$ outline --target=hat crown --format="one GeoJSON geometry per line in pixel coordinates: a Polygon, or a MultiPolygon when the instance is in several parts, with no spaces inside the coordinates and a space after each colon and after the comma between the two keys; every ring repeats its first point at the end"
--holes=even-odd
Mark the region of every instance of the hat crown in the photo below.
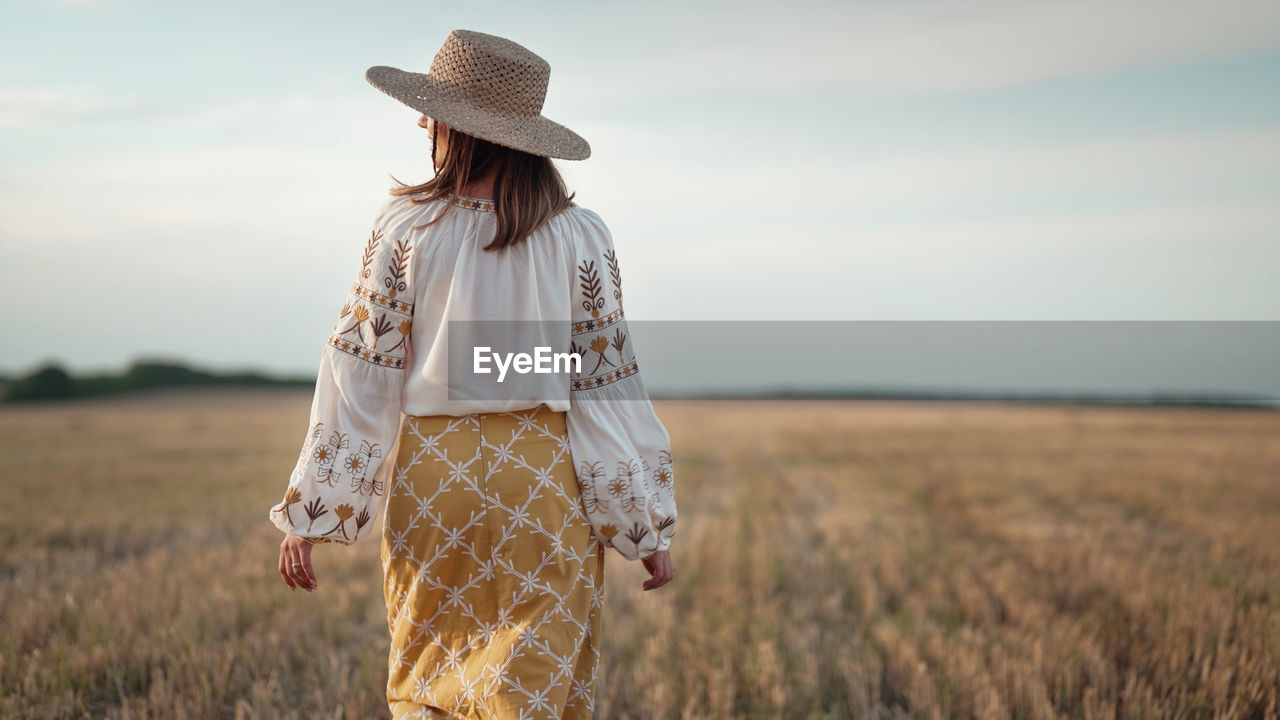
{"type": "Polygon", "coordinates": [[[544,59],[519,44],[505,38],[469,30],[453,30],[433,60],[428,74],[440,84],[442,88],[458,99],[495,112],[531,117],[540,116],[549,83],[550,66],[544,59]]]}

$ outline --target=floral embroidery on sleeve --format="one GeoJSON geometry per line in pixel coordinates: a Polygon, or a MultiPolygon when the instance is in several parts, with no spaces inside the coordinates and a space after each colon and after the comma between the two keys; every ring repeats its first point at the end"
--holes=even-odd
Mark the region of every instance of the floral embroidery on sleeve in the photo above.
{"type": "Polygon", "coordinates": [[[405,278],[412,247],[408,239],[396,241],[380,282],[371,287],[367,284],[373,274],[372,266],[383,235],[379,229],[369,239],[363,259],[360,276],[352,287],[347,304],[343,307],[329,340],[330,345],[343,352],[376,365],[403,369],[414,304],[405,300],[403,294],[407,287],[405,278]],[[392,340],[396,342],[383,349],[378,349],[392,340]]]}
{"type": "Polygon", "coordinates": [[[638,364],[624,314],[619,263],[611,243],[604,243],[605,248],[593,257],[584,258],[577,264],[570,351],[582,357],[581,370],[570,377],[572,428],[581,502],[599,538],[631,560],[668,546],[676,523],[673,470],[666,432],[648,404],[644,411],[636,409],[636,401],[643,400],[638,364]],[[620,388],[629,398],[622,400],[597,394],[603,388],[620,388]],[[617,385],[630,377],[635,381],[617,385]],[[606,425],[595,426],[597,418],[606,425]]]}
{"type": "Polygon", "coordinates": [[[271,509],[272,521],[281,529],[313,543],[336,542],[350,544],[360,537],[378,510],[384,494],[384,481],[379,472],[399,431],[400,403],[387,401],[398,394],[409,346],[414,306],[409,283],[410,263],[413,247],[409,239],[391,240],[379,226],[373,230],[362,252],[360,269],[326,343],[340,354],[327,355],[317,380],[316,399],[309,428],[283,500],[271,509]]]}
{"type": "Polygon", "coordinates": [[[581,307],[592,315],[590,319],[573,323],[569,352],[578,354],[582,359],[583,373],[574,375],[571,381],[571,389],[580,391],[609,384],[638,373],[638,366],[630,345],[621,302],[621,282],[614,255],[611,251],[605,255],[610,261],[610,274],[613,284],[613,294],[618,304],[617,309],[600,318],[600,310],[606,305],[595,260],[584,260],[578,267],[581,307]]]}

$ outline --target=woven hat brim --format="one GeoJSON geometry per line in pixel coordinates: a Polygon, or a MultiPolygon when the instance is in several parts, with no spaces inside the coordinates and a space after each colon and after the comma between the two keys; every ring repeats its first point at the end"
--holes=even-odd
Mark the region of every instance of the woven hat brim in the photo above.
{"type": "Polygon", "coordinates": [[[504,146],[541,156],[572,160],[585,160],[591,155],[590,146],[584,138],[568,128],[541,115],[535,117],[504,113],[477,106],[457,96],[451,88],[440,83],[428,74],[411,72],[388,66],[372,66],[366,72],[366,80],[375,88],[413,109],[423,113],[453,129],[504,146]]]}

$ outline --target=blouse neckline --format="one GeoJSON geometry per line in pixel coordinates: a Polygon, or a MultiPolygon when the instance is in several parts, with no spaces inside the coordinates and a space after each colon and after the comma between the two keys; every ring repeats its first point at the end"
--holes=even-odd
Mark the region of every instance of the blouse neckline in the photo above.
{"type": "Polygon", "coordinates": [[[496,213],[496,208],[494,202],[490,200],[472,197],[463,195],[459,195],[452,203],[456,205],[468,209],[477,210],[485,212],[496,213]]]}
{"type": "MultiPolygon", "coordinates": [[[[459,195],[457,198],[453,199],[452,204],[462,208],[492,213],[496,213],[496,206],[492,200],[463,195],[459,195]]],[[[420,200],[424,195],[420,193],[415,193],[412,197],[416,199],[420,200]]]]}

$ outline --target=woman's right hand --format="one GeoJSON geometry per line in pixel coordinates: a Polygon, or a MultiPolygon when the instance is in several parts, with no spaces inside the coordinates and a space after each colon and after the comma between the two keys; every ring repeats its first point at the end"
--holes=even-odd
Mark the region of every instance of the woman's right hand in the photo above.
{"type": "Polygon", "coordinates": [[[295,589],[301,587],[309,591],[315,590],[316,581],[311,562],[311,553],[313,545],[300,537],[286,534],[281,544],[280,549],[279,571],[284,581],[290,588],[295,589]]]}
{"type": "Polygon", "coordinates": [[[673,579],[675,572],[674,564],[668,551],[663,550],[655,552],[641,561],[651,577],[643,583],[643,590],[651,590],[660,587],[673,579]]]}

